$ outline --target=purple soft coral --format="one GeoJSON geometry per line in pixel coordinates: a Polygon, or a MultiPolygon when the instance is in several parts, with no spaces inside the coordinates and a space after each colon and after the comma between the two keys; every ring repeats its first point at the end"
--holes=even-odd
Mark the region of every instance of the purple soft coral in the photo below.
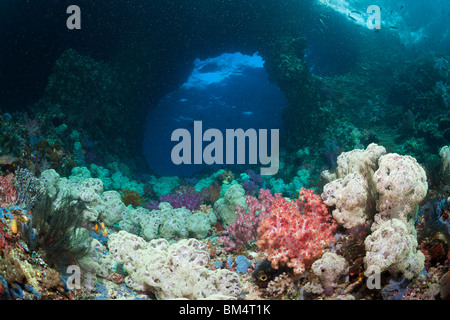
{"type": "Polygon", "coordinates": [[[199,210],[202,203],[201,197],[198,195],[194,193],[190,193],[192,194],[184,194],[182,195],[183,201],[184,206],[188,209],[192,211],[195,210],[199,210]]]}
{"type": "Polygon", "coordinates": [[[186,193],[181,195],[179,194],[167,194],[163,196],[160,197],[160,202],[166,202],[170,203],[173,208],[178,208],[185,207],[189,210],[199,210],[202,203],[201,197],[198,195],[194,193],[186,193]]]}
{"type": "Polygon", "coordinates": [[[253,180],[257,185],[261,186],[264,182],[264,178],[251,169],[248,169],[246,172],[250,178],[250,180],[253,180]]]}
{"type": "Polygon", "coordinates": [[[238,214],[236,221],[230,224],[225,232],[225,235],[220,238],[224,245],[224,249],[227,251],[232,251],[243,247],[247,245],[252,241],[256,240],[257,236],[257,231],[261,223],[271,212],[272,204],[274,200],[281,197],[281,193],[276,193],[272,195],[271,191],[267,189],[260,189],[258,198],[253,196],[245,195],[247,207],[245,210],[242,206],[236,205],[236,214],[238,214]]]}
{"type": "Polygon", "coordinates": [[[155,200],[151,200],[146,204],[146,208],[150,210],[158,210],[159,208],[159,202],[155,200]]]}
{"type": "Polygon", "coordinates": [[[183,199],[181,195],[177,194],[165,194],[167,195],[160,196],[160,202],[169,202],[173,209],[174,208],[179,208],[183,207],[183,199]]]}
{"type": "Polygon", "coordinates": [[[254,181],[250,180],[245,180],[242,184],[243,189],[245,190],[245,194],[248,195],[255,195],[258,189],[258,187],[257,185],[254,181]]]}

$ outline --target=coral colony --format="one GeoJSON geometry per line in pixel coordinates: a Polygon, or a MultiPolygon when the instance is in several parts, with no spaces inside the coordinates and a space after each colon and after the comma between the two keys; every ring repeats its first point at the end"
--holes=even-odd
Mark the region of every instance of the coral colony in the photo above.
{"type": "MultiPolygon", "coordinates": [[[[443,201],[433,227],[438,233],[431,231],[420,243],[420,205],[428,193],[426,172],[413,157],[390,153],[383,147],[372,143],[365,149],[357,149],[339,154],[336,170],[321,172],[325,182],[322,194],[304,187],[296,191],[296,197],[285,197],[282,192],[271,192],[276,189],[269,179],[249,170],[236,177],[231,171],[220,170],[189,185],[177,177],[167,178],[152,177],[150,187],[98,166],[74,167],[70,176],[62,177],[54,168],[41,171],[38,178],[27,169],[19,169],[2,177],[0,188],[1,196],[2,296],[8,299],[35,299],[45,297],[57,299],[120,299],[176,299],[241,299],[244,291],[248,298],[299,297],[354,297],[356,289],[370,296],[371,292],[361,279],[373,276],[400,275],[408,285],[402,294],[407,297],[428,293],[429,287],[416,287],[414,280],[428,270],[440,275],[436,261],[447,261],[448,205],[443,201]],[[70,275],[56,277],[52,284],[43,275],[58,272],[55,261],[80,268],[80,282],[73,282],[70,275]],[[248,194],[244,188],[246,182],[253,182],[259,189],[248,194]],[[220,190],[214,199],[209,198],[215,184],[220,190]],[[70,212],[72,219],[59,218],[59,212],[70,212]],[[310,281],[300,280],[310,273],[310,281]],[[121,186],[117,191],[114,183],[121,186]]],[[[445,271],[435,284],[439,295],[447,278],[445,271]]],[[[444,170],[448,171],[448,152],[446,147],[441,150],[444,170]]],[[[425,276],[425,280],[432,288],[433,281],[425,276]]]]}
{"type": "MultiPolygon", "coordinates": [[[[125,40],[119,32],[112,37],[121,47],[104,51],[105,36],[92,35],[96,42],[81,50],[91,36],[80,46],[47,55],[42,61],[52,60],[50,65],[29,75],[33,82],[46,78],[38,95],[24,98],[18,93],[31,90],[32,85],[12,89],[2,82],[4,64],[1,58],[0,95],[7,94],[0,102],[0,300],[325,300],[450,300],[450,113],[449,106],[450,54],[427,51],[419,56],[420,32],[399,33],[408,25],[394,8],[398,25],[386,26],[382,11],[369,10],[367,14],[381,14],[381,25],[367,30],[364,12],[348,7],[344,14],[328,0],[313,9],[303,7],[303,0],[270,1],[262,6],[256,1],[188,1],[182,9],[163,1],[142,1],[142,9],[124,27],[125,40]],[[147,111],[153,139],[163,141],[149,156],[166,160],[178,170],[199,169],[189,174],[159,174],[142,153],[147,111]],[[286,100],[282,107],[265,94],[267,82],[279,89],[286,100]],[[262,55],[227,54],[211,59],[226,48],[240,48],[262,55]],[[132,30],[134,19],[151,30],[132,30]],[[177,108],[158,107],[163,102],[172,101],[177,108]],[[314,29],[302,24],[307,20],[317,21],[314,29]],[[212,31],[229,32],[224,39],[212,31]],[[301,19],[307,12],[315,19],[301,19]],[[328,39],[318,45],[316,37],[328,39]],[[266,120],[279,120],[279,127],[266,120]],[[194,60],[195,72],[188,76],[194,60]],[[242,77],[248,80],[242,91],[242,77]]],[[[76,21],[91,9],[87,6],[71,8],[70,36],[84,32],[85,25],[76,21]]],[[[178,310],[181,314],[200,314],[212,317],[217,311],[191,303],[178,310]]],[[[40,65],[41,60],[34,56],[30,63],[9,62],[10,67],[40,65]]],[[[23,68],[7,74],[28,74],[23,68]]]]}

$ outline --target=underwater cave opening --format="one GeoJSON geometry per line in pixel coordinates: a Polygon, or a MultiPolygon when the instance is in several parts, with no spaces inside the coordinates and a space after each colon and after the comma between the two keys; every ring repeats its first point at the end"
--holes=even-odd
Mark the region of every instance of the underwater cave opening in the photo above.
{"type": "MultiPolygon", "coordinates": [[[[143,142],[143,152],[149,166],[157,176],[190,176],[201,171],[214,170],[237,167],[242,165],[196,164],[184,164],[176,165],[172,162],[171,155],[172,150],[177,143],[171,140],[172,133],[177,129],[187,129],[193,137],[194,121],[202,121],[204,130],[211,129],[217,129],[224,133],[228,129],[258,130],[263,129],[282,129],[282,112],[287,103],[285,96],[277,86],[269,81],[269,77],[264,67],[264,60],[256,52],[253,56],[237,53],[225,53],[218,56],[203,60],[195,59],[192,72],[186,81],[176,90],[167,94],[156,107],[149,110],[146,122],[145,136],[143,142]]],[[[247,140],[246,159],[250,149],[247,140]]],[[[205,142],[204,147],[209,144],[205,142]]]]}

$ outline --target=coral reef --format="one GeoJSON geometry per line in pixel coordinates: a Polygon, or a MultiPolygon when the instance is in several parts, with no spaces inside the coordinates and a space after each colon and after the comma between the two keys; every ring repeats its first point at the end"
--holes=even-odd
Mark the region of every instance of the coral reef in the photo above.
{"type": "Polygon", "coordinates": [[[327,209],[318,195],[314,194],[312,189],[301,189],[299,199],[288,201],[281,197],[273,201],[271,214],[262,222],[258,232],[259,235],[257,243],[260,249],[269,253],[268,259],[272,262],[272,266],[275,268],[285,264],[289,267],[293,268],[294,272],[299,274],[305,271],[306,267],[312,263],[322,252],[326,247],[335,241],[333,234],[337,226],[336,222],[332,221],[327,209]]]}
{"type": "Polygon", "coordinates": [[[121,197],[121,199],[125,206],[132,205],[130,206],[135,207],[142,206],[145,201],[145,199],[144,198],[140,196],[139,192],[135,190],[134,190],[125,189],[120,191],[121,197]]]}
{"type": "MultiPolygon", "coordinates": [[[[109,15],[108,27],[122,19],[128,27],[110,37],[100,28],[98,33],[107,42],[97,41],[94,34],[64,40],[58,36],[54,51],[32,50],[34,43],[44,43],[39,35],[17,55],[21,60],[0,74],[3,80],[0,120],[0,299],[82,299],[322,299],[450,300],[450,109],[450,65],[446,53],[406,51],[394,25],[384,32],[331,28],[336,14],[323,5],[310,5],[309,1],[270,1],[261,5],[254,1],[194,1],[189,5],[177,6],[170,2],[143,4],[134,19],[124,19],[125,15],[109,15]],[[260,54],[270,81],[279,87],[286,99],[281,128],[279,172],[273,176],[258,176],[255,165],[225,165],[203,170],[190,177],[158,176],[141,159],[145,113],[186,80],[194,59],[208,57],[232,48],[260,54]],[[79,286],[72,287],[68,277],[77,267],[82,271],[79,286]],[[319,55],[338,45],[330,60],[319,55]],[[379,47],[381,43],[385,54],[379,56],[379,47]],[[320,42],[322,36],[334,41],[320,42]],[[110,51],[109,41],[117,45],[110,51]],[[374,278],[379,286],[372,288],[374,278]]],[[[230,125],[234,116],[244,118],[250,127],[257,114],[237,111],[241,104],[224,104],[219,118],[230,125]]],[[[16,55],[16,45],[27,39],[25,35],[9,42],[11,49],[2,62],[16,55]]],[[[206,74],[218,67],[210,64],[201,70],[206,74]]],[[[176,121],[189,121],[171,113],[167,116],[176,121]]],[[[33,1],[26,6],[36,19],[33,1]]],[[[14,32],[28,32],[25,23],[14,32]]],[[[191,103],[185,96],[178,102],[191,103]]],[[[105,7],[98,2],[95,11],[105,7]]]]}
{"type": "Polygon", "coordinates": [[[332,213],[337,222],[348,229],[354,228],[363,225],[368,219],[367,215],[368,187],[367,182],[361,174],[357,173],[352,173],[347,175],[342,179],[337,179],[327,184],[324,188],[322,198],[326,206],[335,207],[332,213]]]}
{"type": "Polygon", "coordinates": [[[269,215],[272,210],[272,205],[274,200],[280,198],[282,194],[278,193],[274,195],[271,194],[270,190],[261,189],[258,198],[252,196],[246,195],[247,210],[240,205],[236,205],[236,213],[238,214],[238,218],[228,226],[228,227],[222,234],[226,234],[220,238],[223,241],[225,250],[230,251],[237,250],[250,244],[250,242],[256,240],[258,235],[258,229],[262,221],[269,215]]]}
{"type": "Polygon", "coordinates": [[[11,173],[4,177],[0,177],[0,207],[2,207],[10,203],[13,203],[17,201],[17,193],[15,188],[13,182],[15,178],[14,174],[11,173]]]}
{"type": "Polygon", "coordinates": [[[179,208],[184,207],[192,211],[199,210],[202,203],[201,195],[198,194],[194,191],[190,192],[182,192],[174,194],[167,194],[159,198],[160,202],[165,202],[170,203],[173,208],[179,208]]]}
{"type": "Polygon", "coordinates": [[[339,155],[337,159],[337,167],[334,174],[326,170],[322,173],[322,177],[329,183],[324,186],[324,191],[322,197],[325,203],[330,206],[337,206],[332,215],[338,222],[345,225],[350,228],[363,224],[372,218],[375,212],[376,202],[377,197],[374,182],[374,174],[378,167],[378,159],[386,152],[385,148],[372,142],[366,149],[356,149],[348,152],[344,152],[339,155]]]}
{"type": "Polygon", "coordinates": [[[418,204],[425,198],[428,188],[427,179],[425,171],[414,158],[393,153],[386,154],[385,148],[372,144],[365,150],[355,150],[341,154],[338,158],[338,166],[335,173],[324,172],[331,182],[325,185],[322,197],[327,205],[334,206],[333,215],[336,221],[348,229],[370,224],[372,232],[365,240],[366,255],[364,259],[366,276],[388,270],[393,273],[402,272],[409,280],[422,271],[425,259],[423,253],[418,249],[417,235],[414,225],[418,209],[418,204]],[[374,207],[376,211],[374,216],[374,207]]]}
{"type": "Polygon", "coordinates": [[[344,258],[334,253],[330,252],[325,252],[320,259],[317,260],[312,264],[311,269],[313,272],[319,279],[323,287],[325,292],[332,292],[334,288],[339,280],[343,276],[347,275],[348,271],[348,264],[344,258]]]}
{"type": "Polygon", "coordinates": [[[439,154],[441,158],[441,168],[442,176],[444,180],[447,184],[450,183],[450,146],[445,146],[440,149],[439,154]]]}
{"type": "Polygon", "coordinates": [[[417,249],[417,241],[414,235],[410,233],[407,226],[400,220],[395,218],[385,222],[374,232],[365,239],[365,245],[367,252],[364,261],[366,268],[365,274],[369,276],[375,273],[380,273],[387,270],[393,273],[402,272],[409,280],[420,273],[424,267],[425,257],[421,251],[417,249]]]}
{"type": "Polygon", "coordinates": [[[38,179],[30,172],[26,169],[21,168],[16,171],[14,179],[14,183],[17,194],[17,199],[16,203],[23,206],[29,210],[32,209],[36,201],[39,201],[40,197],[44,192],[44,190],[38,179]]]}
{"type": "Polygon", "coordinates": [[[240,281],[238,275],[228,270],[210,271],[206,266],[209,260],[209,256],[201,243],[194,239],[184,240],[172,245],[163,239],[146,242],[142,239],[124,231],[120,232],[110,237],[109,241],[110,253],[117,262],[122,264],[128,275],[125,280],[128,286],[141,291],[150,291],[159,299],[173,299],[177,298],[198,299],[236,299],[240,292],[240,281]]]}
{"type": "Polygon", "coordinates": [[[414,158],[386,152],[383,147],[371,143],[366,149],[357,149],[338,155],[335,172],[325,171],[322,176],[327,179],[320,196],[311,189],[300,188],[298,198],[291,198],[294,185],[283,188],[285,197],[266,187],[273,184],[248,170],[227,183],[230,172],[219,171],[202,179],[189,180],[149,178],[146,189],[171,191],[158,197],[153,191],[145,193],[160,201],[144,199],[144,185],[125,176],[126,169],[107,169],[99,166],[73,167],[71,176],[63,177],[53,169],[44,170],[38,179],[27,170],[19,170],[1,178],[11,195],[18,189],[17,197],[5,196],[0,217],[0,239],[1,257],[0,282],[6,299],[274,299],[447,299],[448,245],[447,201],[429,201],[420,209],[421,203],[428,194],[427,174],[414,158]],[[69,289],[60,266],[74,263],[82,269],[82,289],[69,289]],[[379,274],[383,285],[381,290],[369,290],[364,282],[379,274]],[[244,187],[247,180],[261,187],[250,194],[244,187]],[[189,196],[195,197],[195,206],[189,207],[189,196]],[[420,285],[424,272],[429,272],[424,284],[420,285]],[[127,202],[127,194],[134,200],[127,202]],[[128,185],[133,189],[120,189],[128,185]]]}
{"type": "Polygon", "coordinates": [[[417,206],[426,196],[428,189],[427,179],[425,171],[417,162],[415,159],[409,156],[401,156],[397,154],[388,154],[379,158],[378,165],[380,166],[374,175],[375,186],[379,196],[377,203],[377,210],[376,223],[379,224],[381,219],[383,221],[396,218],[404,222],[412,221],[416,218],[417,206]]]}
{"type": "Polygon", "coordinates": [[[235,211],[237,205],[238,205],[245,209],[247,206],[245,196],[245,191],[240,184],[233,184],[228,188],[223,197],[219,198],[214,204],[214,211],[218,217],[223,221],[225,227],[234,222],[238,217],[235,211]]]}
{"type": "Polygon", "coordinates": [[[30,225],[35,231],[36,235],[30,234],[26,237],[28,243],[28,247],[33,250],[39,248],[44,251],[48,260],[53,261],[64,260],[64,263],[75,261],[86,255],[90,246],[91,238],[87,229],[83,228],[84,220],[83,211],[84,207],[82,202],[75,201],[69,197],[65,198],[59,207],[52,211],[53,201],[48,195],[39,202],[33,212],[30,225]]]}
{"type": "MultiPolygon", "coordinates": [[[[63,113],[65,123],[73,129],[82,130],[87,130],[94,139],[101,139],[106,142],[106,137],[115,139],[115,143],[121,144],[121,138],[134,131],[133,125],[126,125],[123,117],[127,115],[120,111],[120,106],[126,102],[123,93],[123,87],[119,84],[117,72],[105,63],[96,61],[90,57],[82,55],[72,49],[65,50],[56,62],[43,96],[38,105],[40,110],[48,113],[57,110],[63,113]],[[90,116],[81,116],[88,113],[90,116]]],[[[113,148],[111,144],[104,143],[101,147],[113,148]]],[[[130,145],[126,146],[122,142],[122,147],[130,147],[130,145]]]]}

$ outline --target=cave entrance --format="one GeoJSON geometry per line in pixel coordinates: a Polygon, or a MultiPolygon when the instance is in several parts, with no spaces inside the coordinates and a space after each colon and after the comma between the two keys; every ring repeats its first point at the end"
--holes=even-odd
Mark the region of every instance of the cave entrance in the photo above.
{"type": "Polygon", "coordinates": [[[221,165],[174,165],[171,160],[171,150],[177,143],[170,140],[173,131],[180,128],[189,130],[193,136],[194,121],[202,121],[204,131],[210,128],[218,129],[225,133],[225,129],[282,129],[282,111],[287,103],[285,96],[278,87],[269,81],[269,77],[264,67],[264,60],[256,53],[252,55],[245,55],[237,51],[236,53],[226,53],[204,60],[196,59],[193,64],[193,69],[187,80],[176,90],[167,94],[156,107],[148,112],[145,135],[143,143],[143,152],[151,169],[159,176],[188,176],[203,170],[217,170],[221,165]]]}

